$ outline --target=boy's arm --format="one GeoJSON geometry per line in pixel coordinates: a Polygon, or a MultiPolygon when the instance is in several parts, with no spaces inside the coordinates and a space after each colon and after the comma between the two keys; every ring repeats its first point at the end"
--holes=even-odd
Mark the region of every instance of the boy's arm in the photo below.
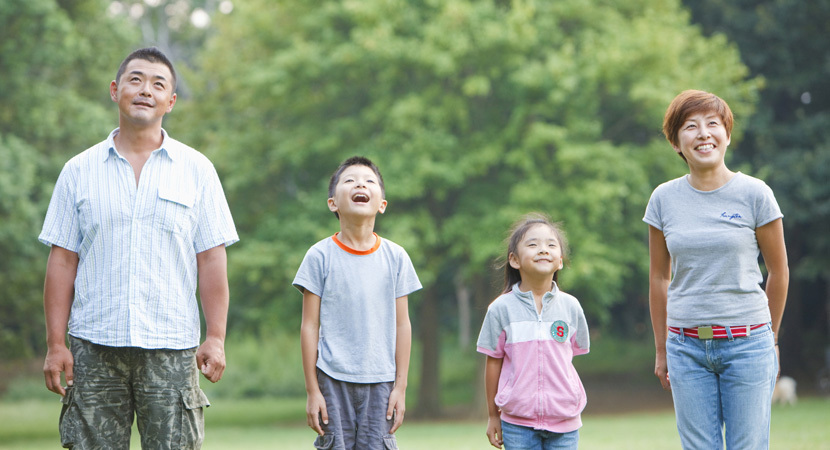
{"type": "Polygon", "coordinates": [[[395,355],[396,371],[396,375],[394,387],[390,395],[387,412],[387,420],[391,420],[394,412],[395,422],[390,430],[390,434],[395,432],[403,422],[405,411],[405,395],[408,379],[408,372],[410,361],[412,334],[411,325],[408,310],[408,296],[403,296],[396,299],[396,350],[395,355]]]}
{"type": "Polygon", "coordinates": [[[498,384],[504,359],[487,356],[485,370],[485,386],[486,400],[488,411],[488,424],[486,433],[490,441],[491,445],[497,448],[501,448],[503,441],[499,408],[496,406],[495,399],[498,389],[498,384]]]}
{"type": "Polygon", "coordinates": [[[324,434],[320,421],[321,417],[324,424],[328,424],[328,417],[325,399],[321,393],[317,379],[316,367],[317,355],[317,349],[319,338],[321,297],[304,289],[303,294],[303,301],[301,331],[301,340],[302,360],[307,396],[307,424],[320,435],[324,434]]]}

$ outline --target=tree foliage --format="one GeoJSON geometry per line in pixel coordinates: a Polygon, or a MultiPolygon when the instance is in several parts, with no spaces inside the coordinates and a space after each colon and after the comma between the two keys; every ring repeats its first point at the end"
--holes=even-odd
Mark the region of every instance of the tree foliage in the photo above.
{"type": "Polygon", "coordinates": [[[105,19],[103,1],[93,0],[58,1],[52,0],[8,0],[0,3],[0,136],[0,271],[0,283],[3,287],[0,305],[0,357],[31,356],[44,347],[42,301],[43,277],[48,249],[36,242],[52,187],[62,164],[71,156],[101,139],[113,128],[113,115],[104,107],[109,100],[106,87],[117,69],[113,64],[124,49],[120,46],[127,38],[127,33],[105,19]]]}
{"type": "MultiPolygon", "coordinates": [[[[510,1],[283,1],[251,0],[217,23],[218,32],[201,55],[198,94],[177,120],[199,114],[187,137],[213,158],[220,172],[243,240],[229,255],[233,297],[232,326],[253,330],[261,326],[297,329],[301,298],[289,284],[308,246],[339,229],[325,205],[327,179],[341,159],[358,153],[376,160],[386,180],[389,209],[378,222],[379,233],[403,245],[411,254],[426,290],[413,298],[425,359],[437,360],[440,331],[454,325],[443,313],[454,303],[458,286],[476,287],[477,322],[493,295],[491,262],[503,251],[502,242],[510,223],[529,211],[542,211],[563,222],[573,249],[572,266],[563,272],[561,285],[578,296],[595,324],[607,321],[610,306],[623,300],[627,288],[637,285],[637,296],[643,296],[647,259],[642,213],[653,186],[686,169],[659,135],[665,105],[681,90],[695,86],[725,95],[738,115],[750,113],[759,83],[749,79],[735,47],[722,36],[704,37],[677,1],[634,0],[510,1]]],[[[437,366],[424,362],[421,386],[436,385],[437,366]]],[[[437,393],[422,394],[428,410],[437,408],[437,393]]]]}
{"type": "Polygon", "coordinates": [[[822,356],[830,344],[830,201],[830,87],[827,81],[830,74],[830,48],[827,44],[827,25],[830,21],[830,0],[820,0],[807,2],[743,0],[737,1],[704,0],[686,2],[705,33],[726,35],[739,46],[743,60],[755,76],[763,77],[765,84],[756,114],[736,119],[745,123],[746,139],[739,145],[733,145],[736,163],[748,165],[760,174],[773,189],[785,215],[784,222],[791,272],[790,295],[782,330],[782,359],[785,370],[813,373],[829,362],[822,356]]]}

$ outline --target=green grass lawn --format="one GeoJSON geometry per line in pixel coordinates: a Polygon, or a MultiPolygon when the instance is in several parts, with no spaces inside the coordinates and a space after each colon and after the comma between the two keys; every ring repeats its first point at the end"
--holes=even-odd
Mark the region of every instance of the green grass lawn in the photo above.
{"type": "MultiPolygon", "coordinates": [[[[304,425],[304,399],[218,400],[206,412],[207,435],[203,448],[207,450],[222,449],[310,449],[315,434],[304,425]]],[[[605,415],[583,415],[580,449],[668,449],[679,448],[672,410],[658,412],[605,415]]],[[[56,400],[49,401],[0,402],[0,450],[34,450],[60,448],[57,432],[57,420],[61,404],[56,400]]],[[[794,407],[774,406],[771,439],[771,449],[799,450],[830,449],[830,398],[804,398],[794,407]]],[[[408,450],[457,450],[490,448],[484,433],[486,420],[479,421],[407,421],[397,434],[400,448],[408,450]]],[[[141,448],[134,432],[133,449],[141,448]]]]}

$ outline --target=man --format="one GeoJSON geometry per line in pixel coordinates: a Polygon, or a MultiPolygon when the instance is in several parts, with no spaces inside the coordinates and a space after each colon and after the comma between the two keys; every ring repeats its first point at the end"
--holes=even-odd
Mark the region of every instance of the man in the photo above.
{"type": "Polygon", "coordinates": [[[163,116],[172,111],[176,101],[176,72],[168,58],[157,48],[142,48],[130,54],[122,63],[109,91],[119,110],[119,127],[104,141],[75,156],[64,167],[58,179],[39,240],[52,248],[47,265],[44,295],[48,349],[44,367],[46,387],[64,398],[59,430],[65,448],[128,448],[134,414],[144,449],[200,448],[204,434],[202,408],[210,404],[199,387],[198,371],[213,383],[221,378],[225,368],[224,342],[229,299],[226,247],[239,240],[216,170],[206,157],[170,137],[162,127],[163,116]],[[200,321],[196,294],[197,280],[206,326],[206,338],[200,346],[200,321]],[[67,389],[61,385],[61,373],[65,374],[67,389]]]}

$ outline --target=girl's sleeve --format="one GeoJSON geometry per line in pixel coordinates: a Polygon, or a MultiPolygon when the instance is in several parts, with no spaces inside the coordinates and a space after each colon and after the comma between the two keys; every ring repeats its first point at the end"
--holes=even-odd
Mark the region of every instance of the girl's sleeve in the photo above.
{"type": "Polygon", "coordinates": [[[573,355],[580,355],[589,353],[590,341],[589,332],[587,322],[582,308],[578,305],[577,331],[573,340],[573,355]]]}
{"type": "Polygon", "coordinates": [[[496,358],[504,358],[504,347],[506,340],[506,334],[498,313],[491,304],[484,319],[477,343],[477,351],[486,355],[496,358]]]}

